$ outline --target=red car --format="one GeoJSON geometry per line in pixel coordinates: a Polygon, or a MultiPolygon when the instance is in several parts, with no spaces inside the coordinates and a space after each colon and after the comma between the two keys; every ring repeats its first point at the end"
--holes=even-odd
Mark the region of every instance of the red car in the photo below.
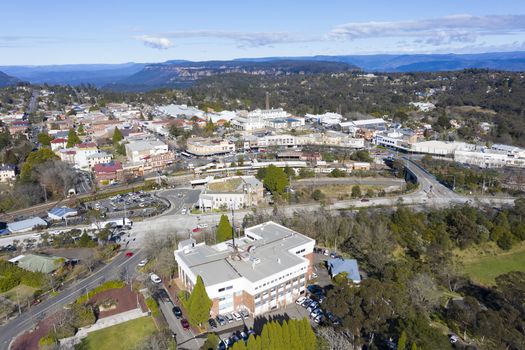
{"type": "Polygon", "coordinates": [[[190,325],[187,319],[181,319],[181,323],[182,327],[186,330],[189,330],[190,326],[190,325]]]}
{"type": "Polygon", "coordinates": [[[194,233],[197,233],[201,231],[201,229],[197,227],[197,228],[192,229],[193,234],[194,233]]]}
{"type": "Polygon", "coordinates": [[[133,252],[126,252],[126,257],[132,257],[133,256],[133,252]]]}

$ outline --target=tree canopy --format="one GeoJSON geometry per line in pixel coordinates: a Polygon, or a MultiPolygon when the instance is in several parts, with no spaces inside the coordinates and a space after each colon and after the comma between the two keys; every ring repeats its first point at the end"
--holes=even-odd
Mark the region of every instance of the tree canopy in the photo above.
{"type": "Polygon", "coordinates": [[[195,326],[200,326],[206,322],[209,318],[212,304],[212,300],[208,297],[202,278],[199,276],[197,276],[197,280],[195,285],[185,305],[186,305],[188,313],[188,319],[191,324],[195,326]]]}
{"type": "Polygon", "coordinates": [[[81,143],[81,141],[76,132],[74,128],[70,128],[69,130],[67,142],[66,147],[69,148],[73,147],[76,145],[81,143]]]}

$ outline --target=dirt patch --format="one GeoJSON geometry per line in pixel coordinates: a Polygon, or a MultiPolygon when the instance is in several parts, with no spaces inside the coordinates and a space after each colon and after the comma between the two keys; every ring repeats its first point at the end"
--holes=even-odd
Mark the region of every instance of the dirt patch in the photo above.
{"type": "Polygon", "coordinates": [[[53,316],[49,316],[51,317],[46,318],[39,322],[35,329],[27,332],[18,337],[10,349],[13,350],[39,350],[38,343],[39,339],[45,336],[49,333],[53,326],[54,320],[53,316]]]}
{"type": "Polygon", "coordinates": [[[97,294],[92,298],[90,299],[90,303],[97,304],[109,299],[115,300],[116,306],[108,310],[100,311],[98,318],[103,318],[111,316],[137,308],[137,302],[143,311],[146,312],[148,309],[145,303],[143,296],[139,293],[130,290],[130,286],[126,286],[119,289],[113,289],[101,292],[97,294]]]}

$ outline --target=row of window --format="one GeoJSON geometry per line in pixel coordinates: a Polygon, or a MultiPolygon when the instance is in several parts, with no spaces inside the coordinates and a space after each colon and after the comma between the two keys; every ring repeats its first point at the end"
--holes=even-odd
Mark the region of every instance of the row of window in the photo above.
{"type": "Polygon", "coordinates": [[[233,289],[233,286],[229,286],[221,288],[220,289],[219,287],[218,292],[222,292],[224,291],[233,289]]]}

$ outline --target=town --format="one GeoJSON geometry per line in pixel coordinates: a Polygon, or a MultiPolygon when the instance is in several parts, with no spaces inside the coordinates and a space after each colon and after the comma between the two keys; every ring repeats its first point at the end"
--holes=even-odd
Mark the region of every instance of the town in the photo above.
{"type": "MultiPolygon", "coordinates": [[[[117,9],[108,4],[96,6],[100,13],[73,5],[46,14],[48,24],[28,13],[27,21],[34,34],[0,37],[0,97],[0,350],[310,349],[315,350],[522,349],[525,342],[525,118],[525,55],[511,35],[523,35],[522,15],[440,15],[433,4],[421,7],[436,10],[435,18],[425,19],[405,3],[398,6],[415,20],[378,20],[368,4],[364,14],[345,4],[328,14],[321,5],[292,16],[283,4],[269,3],[284,8],[272,14],[287,31],[257,17],[254,4],[233,10],[229,4],[163,4],[161,14],[140,3],[117,9]],[[76,23],[65,32],[66,18],[80,18],[101,20],[89,36],[76,23]],[[225,30],[209,29],[211,8],[225,30]],[[344,18],[326,32],[318,22],[344,18]],[[248,20],[259,32],[237,31],[248,20]],[[493,37],[514,40],[500,47],[493,37]],[[202,20],[188,25],[200,8],[202,20]],[[86,60],[129,63],[85,64],[86,60]],[[336,55],[351,49],[360,54],[336,55]],[[155,35],[150,28],[165,24],[155,35]],[[503,52],[485,52],[493,47],[503,52]]],[[[482,3],[479,9],[464,5],[475,13],[488,11],[482,3]]],[[[5,8],[14,14],[20,5],[10,4],[5,8]]],[[[506,11],[520,11],[502,3],[506,11]]]]}

